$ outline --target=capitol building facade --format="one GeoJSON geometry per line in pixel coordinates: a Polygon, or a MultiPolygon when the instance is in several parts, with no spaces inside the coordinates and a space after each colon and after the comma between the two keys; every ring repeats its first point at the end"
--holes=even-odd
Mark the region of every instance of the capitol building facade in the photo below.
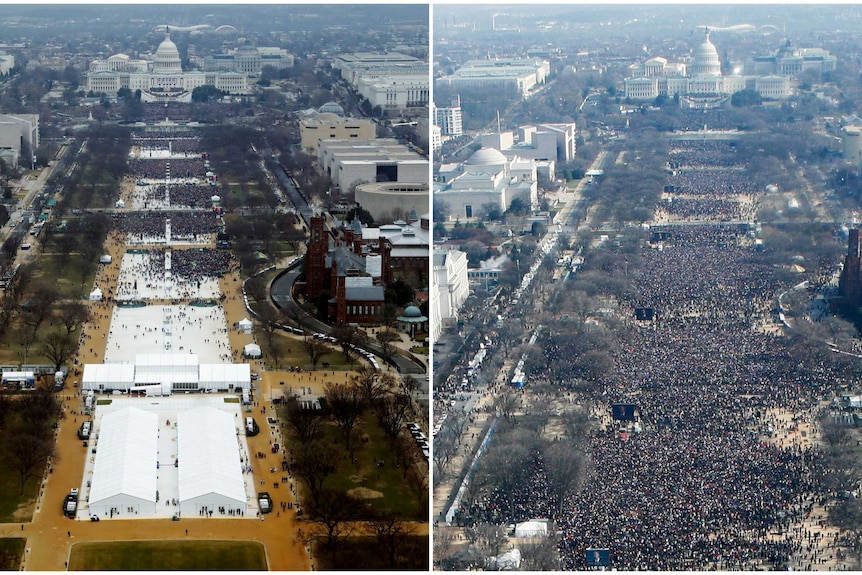
{"type": "Polygon", "coordinates": [[[86,86],[88,91],[112,95],[122,88],[127,88],[133,91],[141,90],[141,99],[145,102],[191,102],[191,91],[200,86],[211,86],[230,94],[249,94],[248,74],[229,71],[195,71],[183,72],[181,64],[181,59],[176,45],[170,38],[170,33],[167,29],[164,40],[159,46],[152,61],[141,59],[133,59],[124,54],[114,55],[105,60],[96,60],[91,62],[87,76],[86,86]]]}
{"type": "Polygon", "coordinates": [[[682,106],[692,108],[704,108],[717,106],[726,102],[733,93],[745,90],[757,91],[765,99],[783,99],[792,95],[790,76],[778,74],[770,74],[759,76],[731,75],[722,75],[721,64],[717,50],[710,41],[708,28],[704,40],[696,49],[690,62],[686,63],[679,62],[673,63],[662,57],[652,58],[640,65],[632,66],[631,76],[625,80],[625,97],[634,100],[653,100],[662,95],[679,98],[682,106]]]}

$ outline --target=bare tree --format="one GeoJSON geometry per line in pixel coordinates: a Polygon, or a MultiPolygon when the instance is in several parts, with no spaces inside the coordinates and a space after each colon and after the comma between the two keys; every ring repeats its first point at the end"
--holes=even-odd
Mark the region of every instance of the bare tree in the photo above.
{"type": "Polygon", "coordinates": [[[303,445],[311,443],[320,437],[324,418],[320,410],[306,409],[300,407],[299,402],[295,399],[291,399],[287,406],[287,416],[288,424],[299,443],[303,445]]]}
{"type": "Polygon", "coordinates": [[[385,554],[389,569],[395,569],[408,561],[399,561],[401,553],[407,545],[408,541],[415,533],[415,528],[408,523],[396,519],[391,513],[386,512],[379,517],[366,522],[367,529],[375,535],[380,551],[385,554]]]}
{"type": "Polygon", "coordinates": [[[401,395],[395,395],[389,394],[380,399],[377,406],[377,413],[381,427],[388,438],[390,443],[390,449],[394,450],[397,439],[404,425],[410,406],[410,402],[408,397],[401,395]]]}
{"type": "Polygon", "coordinates": [[[342,383],[327,383],[324,389],[328,406],[342,434],[347,451],[351,451],[351,432],[356,424],[363,410],[363,402],[361,396],[354,386],[342,383]]]}
{"type": "Polygon", "coordinates": [[[365,509],[365,505],[345,492],[331,489],[322,489],[316,498],[305,507],[310,519],[318,522],[324,526],[326,531],[325,547],[330,554],[334,567],[339,567],[338,552],[339,544],[352,535],[359,524],[356,520],[365,509]]]}
{"type": "Polygon", "coordinates": [[[37,340],[38,331],[30,326],[26,325],[20,325],[17,331],[18,340],[21,345],[23,354],[22,363],[26,363],[30,349],[37,340]]]}
{"type": "Polygon", "coordinates": [[[341,323],[337,323],[333,328],[332,334],[341,348],[345,358],[351,365],[355,362],[357,355],[355,346],[360,343],[362,339],[357,329],[349,324],[341,323]]]}
{"type": "Polygon", "coordinates": [[[335,467],[340,459],[340,455],[336,449],[318,439],[309,443],[299,444],[293,452],[294,459],[293,472],[304,481],[309,488],[312,502],[316,502],[322,490],[325,479],[334,472],[335,467]]]}
{"type": "Polygon", "coordinates": [[[323,340],[313,337],[306,332],[303,338],[303,348],[308,355],[314,370],[315,368],[325,354],[329,352],[330,348],[323,340]]]}
{"type": "Polygon", "coordinates": [[[267,342],[269,347],[272,347],[273,339],[275,333],[278,328],[276,324],[279,320],[280,315],[277,309],[268,302],[267,301],[260,302],[256,310],[261,327],[267,337],[267,342]]]}
{"type": "Polygon", "coordinates": [[[60,369],[60,366],[73,357],[77,348],[77,342],[70,334],[59,332],[51,332],[45,336],[42,346],[42,353],[55,364],[55,371],[60,369]]]}
{"type": "Polygon", "coordinates": [[[7,444],[7,451],[10,456],[10,462],[19,474],[20,484],[19,494],[23,496],[26,482],[37,475],[48,459],[54,453],[54,443],[51,437],[41,437],[34,434],[32,430],[22,426],[10,434],[10,438],[7,444]]]}
{"type": "MultiPolygon", "coordinates": [[[[380,397],[389,390],[382,380],[383,373],[371,366],[363,366],[353,378],[353,382],[363,397],[367,405],[372,405],[375,400],[380,397]]],[[[391,381],[388,378],[386,382],[391,381]]]]}
{"type": "Polygon", "coordinates": [[[559,571],[561,568],[557,537],[552,528],[549,529],[548,535],[532,538],[528,541],[520,543],[519,546],[522,556],[520,568],[525,571],[559,571]]]}
{"type": "Polygon", "coordinates": [[[564,504],[567,498],[580,490],[586,480],[589,467],[589,459],[574,446],[570,442],[553,442],[543,453],[543,460],[545,472],[548,482],[550,491],[553,497],[555,517],[559,517],[562,513],[564,504]]]}
{"type": "Polygon", "coordinates": [[[64,303],[60,308],[60,319],[69,334],[76,330],[82,324],[89,320],[89,311],[86,305],[81,302],[75,301],[64,303]]]}

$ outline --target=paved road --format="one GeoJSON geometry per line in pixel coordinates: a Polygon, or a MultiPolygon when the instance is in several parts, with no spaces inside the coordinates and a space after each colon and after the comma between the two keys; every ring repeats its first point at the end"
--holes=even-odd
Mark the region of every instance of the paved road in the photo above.
{"type": "MultiPolygon", "coordinates": [[[[306,325],[314,331],[328,335],[332,335],[332,328],[326,324],[309,315],[297,305],[291,296],[293,285],[301,273],[302,266],[298,263],[295,268],[281,275],[273,281],[270,287],[270,294],[273,301],[279,308],[287,312],[288,317],[292,317],[294,311],[304,315],[306,325]]],[[[392,361],[401,374],[425,374],[425,368],[399,350],[394,351],[392,361]]],[[[367,342],[358,346],[382,358],[384,356],[382,348],[373,342],[367,342]]]]}

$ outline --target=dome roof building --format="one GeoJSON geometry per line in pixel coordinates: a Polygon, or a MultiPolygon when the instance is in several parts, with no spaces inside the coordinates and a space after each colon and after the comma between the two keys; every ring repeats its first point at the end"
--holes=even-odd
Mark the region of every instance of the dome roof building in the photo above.
{"type": "Polygon", "coordinates": [[[464,164],[474,166],[483,166],[504,165],[509,161],[501,152],[492,148],[482,148],[469,157],[464,164]]]}
{"type": "Polygon", "coordinates": [[[155,54],[155,59],[153,65],[153,73],[160,74],[167,74],[182,73],[181,60],[178,48],[174,42],[170,40],[170,34],[169,29],[166,29],[164,41],[159,46],[155,54]]]}
{"type": "Polygon", "coordinates": [[[689,68],[690,75],[711,75],[716,76],[721,75],[721,65],[719,56],[716,47],[709,41],[709,30],[707,29],[705,35],[705,40],[695,49],[693,60],[689,68]]]}
{"type": "Polygon", "coordinates": [[[116,54],[105,60],[94,60],[90,64],[86,82],[87,91],[113,96],[122,88],[127,88],[133,91],[140,90],[142,102],[191,102],[191,96],[194,89],[203,86],[212,86],[227,94],[249,94],[248,75],[243,73],[217,71],[213,73],[206,73],[199,71],[183,72],[182,61],[177,46],[170,38],[170,31],[166,26],[164,40],[160,43],[151,59],[133,59],[124,54],[116,54]]]}

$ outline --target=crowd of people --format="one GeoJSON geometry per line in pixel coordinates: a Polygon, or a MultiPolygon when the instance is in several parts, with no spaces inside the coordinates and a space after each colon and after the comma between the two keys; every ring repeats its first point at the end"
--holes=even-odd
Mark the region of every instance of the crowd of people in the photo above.
{"type": "Polygon", "coordinates": [[[210,185],[191,182],[171,182],[169,187],[165,184],[149,185],[143,193],[142,202],[144,208],[161,208],[169,206],[177,206],[195,208],[206,208],[212,205],[211,198],[214,193],[213,189],[210,185]]]}
{"type": "Polygon", "coordinates": [[[140,211],[136,212],[121,212],[112,214],[115,229],[127,234],[128,243],[144,243],[165,241],[169,220],[170,226],[171,238],[175,239],[195,241],[203,240],[206,236],[217,232],[218,224],[215,215],[209,212],[167,211],[154,212],[150,211],[140,211]]]}
{"type": "Polygon", "coordinates": [[[180,158],[165,159],[160,157],[159,159],[138,159],[129,161],[130,172],[135,178],[144,179],[189,179],[193,178],[202,179],[207,175],[203,160],[199,158],[192,159],[180,158]]]}

